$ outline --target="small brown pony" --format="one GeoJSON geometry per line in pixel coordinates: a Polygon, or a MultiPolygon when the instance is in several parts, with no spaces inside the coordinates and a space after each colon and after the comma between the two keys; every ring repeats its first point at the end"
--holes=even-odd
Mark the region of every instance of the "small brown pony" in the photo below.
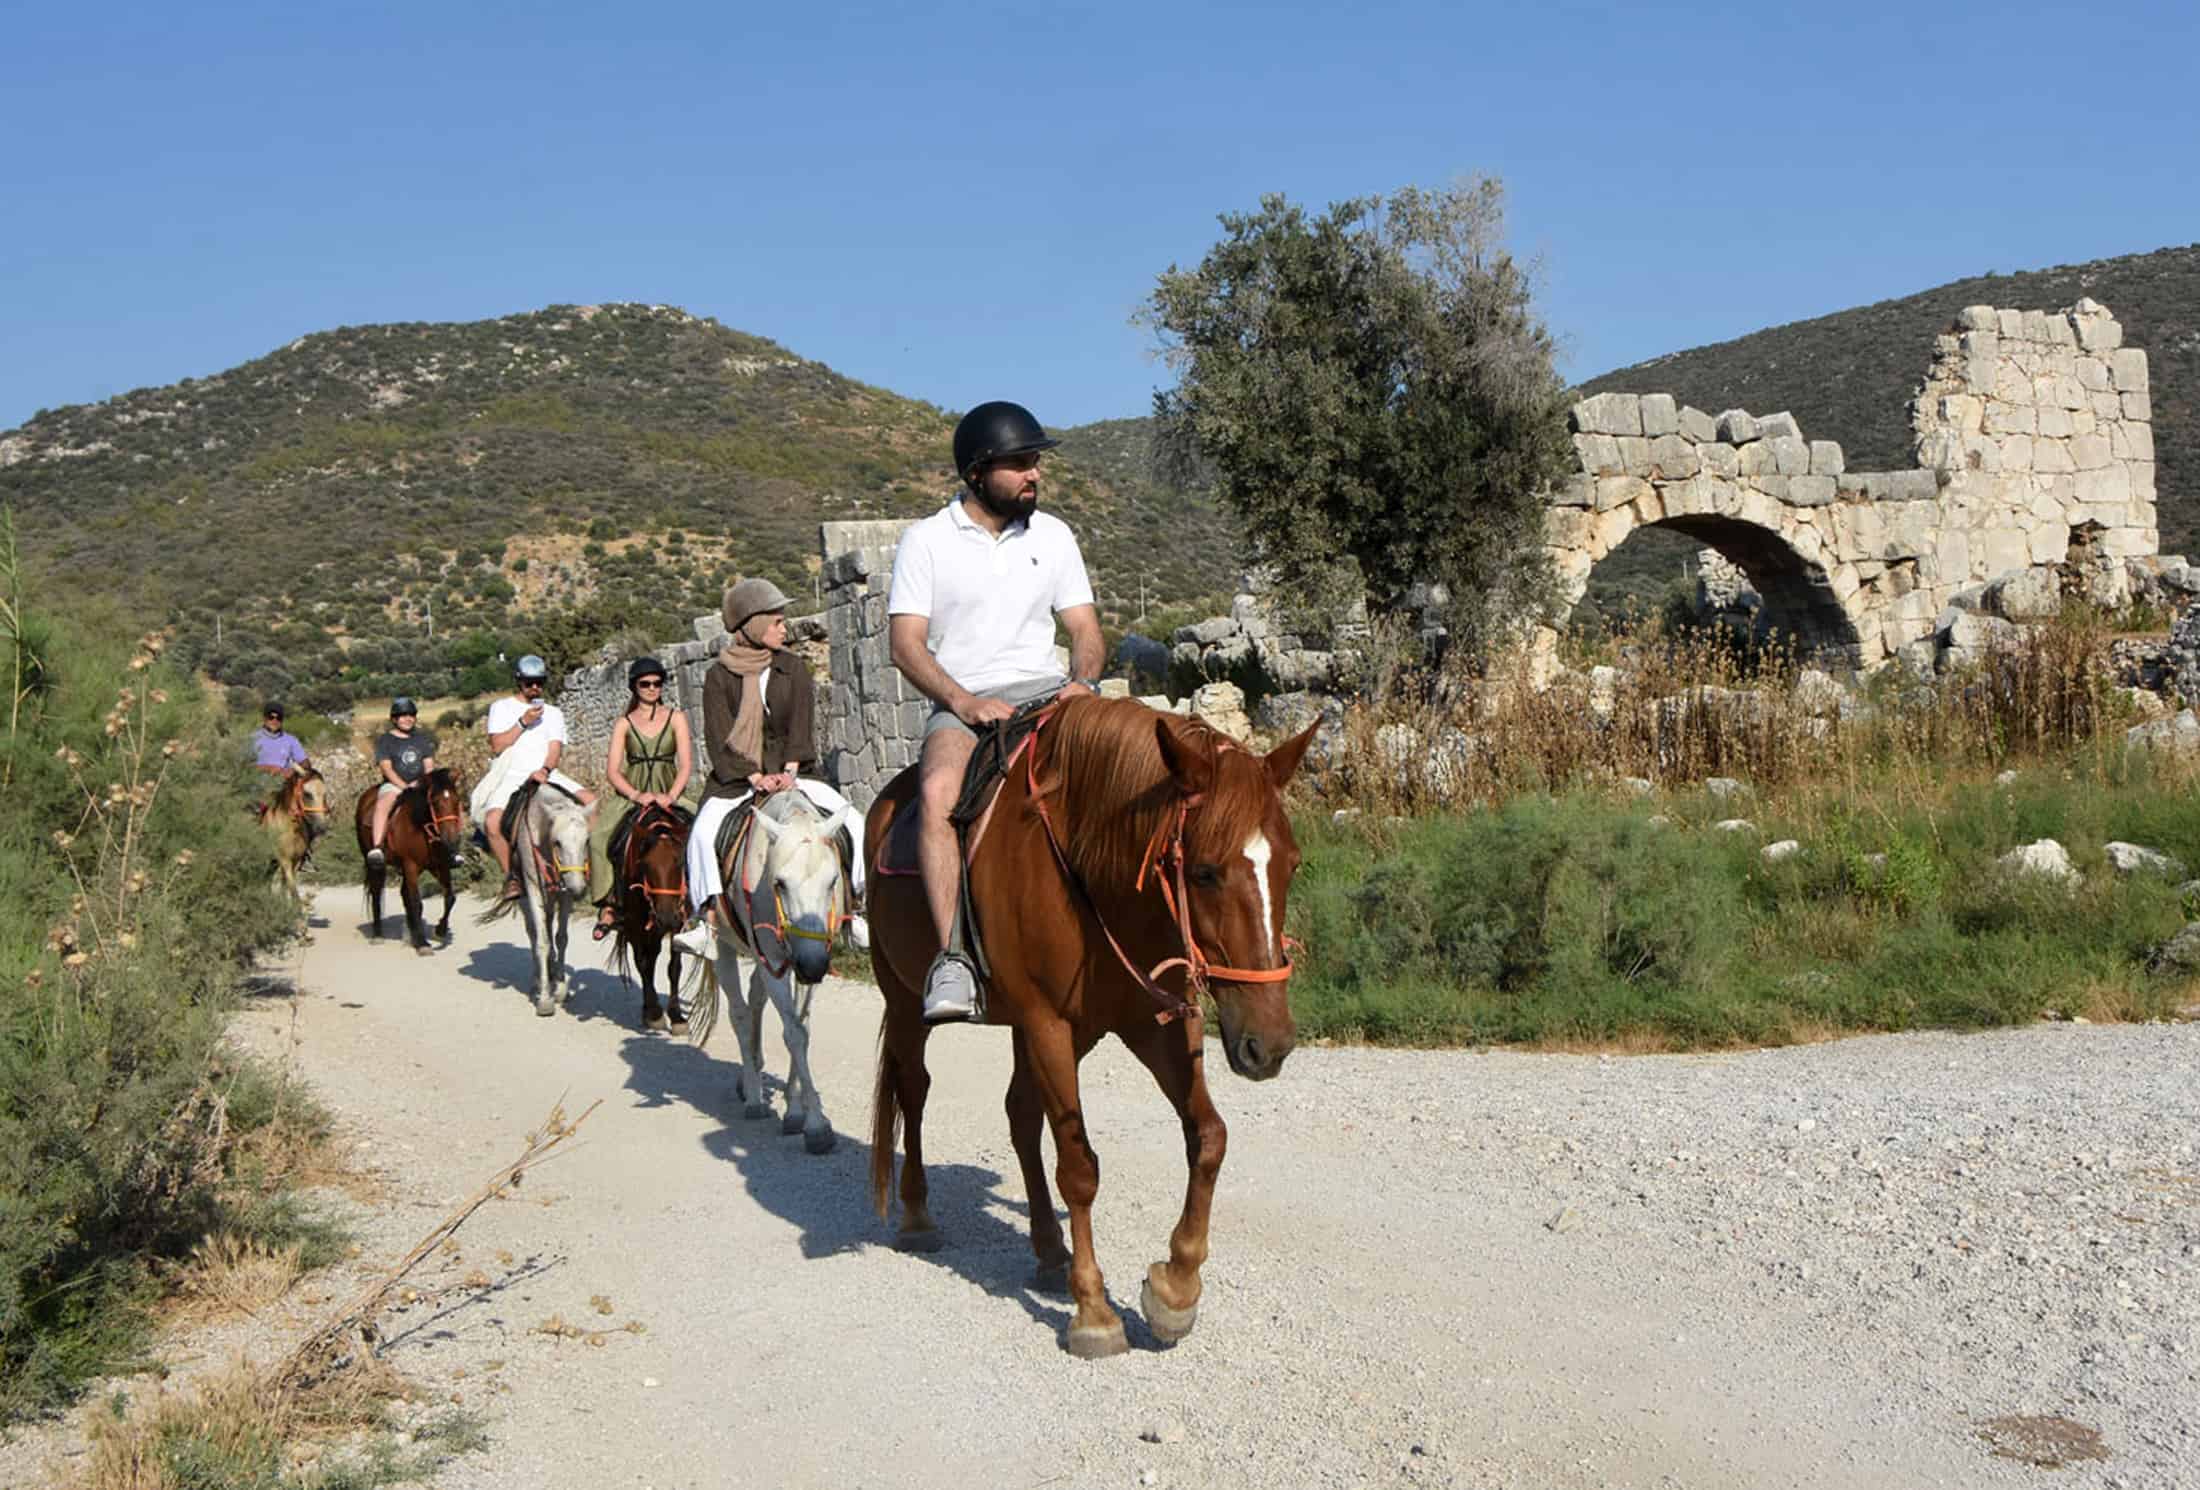
{"type": "MultiPolygon", "coordinates": [[[[968,875],[990,973],[986,1019],[1012,1027],[1014,1066],[1005,1105],[1026,1189],[1040,1286],[1060,1286],[1064,1265],[1076,1309],[1063,1345],[1078,1357],[1110,1356],[1128,1348],[1094,1253],[1091,1217],[1099,1171],[1079,1093],[1078,1064],[1103,1036],[1113,1032],[1152,1073],[1181,1119],[1190,1177],[1167,1257],[1147,1270],[1141,1312],[1162,1342],[1178,1341],[1195,1326],[1212,1198],[1227,1136],[1205,1081],[1201,991],[1213,997],[1230,1069],[1255,1081],[1276,1075],[1295,1041],[1283,930],[1287,893],[1300,856],[1279,794],[1314,737],[1312,728],[1263,756],[1248,753],[1214,730],[1131,701],[1079,697],[1061,702],[1011,765],[968,875]],[[1052,1129],[1060,1187],[1069,1212],[1072,1249],[1066,1250],[1040,1155],[1041,1118],[1052,1129]]],[[[918,877],[876,873],[871,882],[872,963],[886,1001],[874,1102],[871,1180],[875,1205],[886,1218],[898,1121],[905,1133],[899,1246],[929,1252],[941,1242],[928,1208],[921,1125],[928,1086],[921,987],[938,944],[918,877]]],[[[866,841],[884,851],[894,815],[918,796],[916,769],[900,773],[870,809],[866,841]]]]}
{"type": "Polygon", "coordinates": [[[287,774],[259,810],[259,818],[273,841],[276,873],[294,899],[303,900],[298,881],[299,871],[318,840],[328,829],[328,791],[320,771],[307,767],[287,774]]]}
{"type": "MultiPolygon", "coordinates": [[[[378,939],[382,936],[383,893],[390,862],[400,870],[400,892],[409,938],[415,949],[425,952],[429,948],[420,883],[422,871],[433,873],[444,891],[443,913],[434,931],[438,940],[448,943],[451,935],[449,923],[455,897],[453,870],[460,856],[464,825],[465,798],[459,778],[452,768],[439,767],[401,793],[384,832],[385,865],[364,862],[365,889],[371,911],[370,934],[378,939]]],[[[372,842],[372,818],[378,785],[369,785],[358,799],[355,810],[355,827],[363,862],[372,842]]]]}
{"type": "Polygon", "coordinates": [[[616,913],[613,960],[625,980],[630,962],[637,969],[643,992],[642,1020],[645,1030],[667,1030],[677,1034],[688,1033],[688,1018],[680,999],[682,951],[673,943],[667,974],[667,992],[661,1005],[654,980],[661,946],[684,926],[687,910],[685,859],[689,821],[661,805],[640,808],[625,837],[623,862],[611,864],[614,880],[610,901],[616,913]]]}

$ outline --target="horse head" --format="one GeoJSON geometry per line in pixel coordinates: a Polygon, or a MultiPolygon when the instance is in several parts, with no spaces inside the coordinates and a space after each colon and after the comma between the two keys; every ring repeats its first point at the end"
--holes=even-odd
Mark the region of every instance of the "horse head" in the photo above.
{"type": "Polygon", "coordinates": [[[575,898],[586,896],[591,872],[590,827],[586,809],[577,801],[555,787],[545,787],[534,798],[549,828],[540,845],[562,893],[575,898]]]}
{"type": "Polygon", "coordinates": [[[1176,795],[1177,863],[1155,862],[1154,872],[1181,877],[1182,897],[1177,913],[1189,960],[1203,968],[1218,1012],[1222,1045],[1232,1071],[1261,1081],[1278,1074],[1296,1039],[1287,993],[1291,966],[1284,935],[1288,891],[1301,857],[1280,795],[1313,740],[1315,727],[1286,741],[1264,756],[1251,754],[1209,728],[1162,715],[1155,721],[1155,737],[1176,795]]]}
{"type": "Polygon", "coordinates": [[[328,788],[322,774],[317,770],[307,767],[297,772],[289,782],[285,805],[309,847],[329,828],[328,788]]]}
{"type": "Polygon", "coordinates": [[[447,767],[438,767],[422,780],[416,815],[423,833],[430,841],[441,845],[447,857],[455,860],[463,848],[465,800],[462,784],[455,770],[447,767]]]}
{"type": "Polygon", "coordinates": [[[658,932],[669,935],[679,932],[686,920],[685,835],[676,816],[665,809],[653,808],[645,812],[631,830],[638,838],[633,854],[639,883],[647,897],[650,921],[658,932]]]}
{"type": "Polygon", "coordinates": [[[754,819],[760,842],[751,855],[762,854],[751,902],[760,911],[767,894],[774,913],[769,923],[758,913],[759,931],[774,925],[784,943],[797,981],[811,985],[820,981],[830,972],[832,938],[845,917],[847,898],[842,876],[842,860],[836,837],[844,825],[842,812],[826,817],[798,790],[773,794],[760,805],[754,819]]]}

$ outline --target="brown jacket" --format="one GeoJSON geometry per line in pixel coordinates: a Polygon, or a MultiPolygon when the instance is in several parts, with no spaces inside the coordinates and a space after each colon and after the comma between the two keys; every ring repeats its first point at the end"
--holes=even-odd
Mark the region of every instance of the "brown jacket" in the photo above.
{"type": "Polygon", "coordinates": [[[749,790],[748,775],[775,771],[794,761],[805,775],[814,768],[817,756],[814,725],[815,687],[808,665],[798,655],[784,650],[776,652],[766,675],[764,742],[764,762],[750,761],[737,754],[728,743],[743,688],[750,684],[714,661],[707,671],[703,689],[704,730],[711,765],[703,799],[739,796],[749,790]]]}

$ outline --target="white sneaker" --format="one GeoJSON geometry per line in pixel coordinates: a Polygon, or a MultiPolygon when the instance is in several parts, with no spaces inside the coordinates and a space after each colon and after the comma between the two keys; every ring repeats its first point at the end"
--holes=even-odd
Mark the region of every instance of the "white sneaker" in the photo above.
{"type": "Polygon", "coordinates": [[[715,957],[716,939],[713,928],[704,922],[700,921],[671,937],[674,945],[690,956],[711,960],[715,957]]]}
{"type": "Polygon", "coordinates": [[[923,1017],[927,1024],[971,1019],[975,1011],[977,992],[973,970],[966,961],[943,954],[934,961],[927,978],[923,1017]]]}
{"type": "Polygon", "coordinates": [[[861,913],[849,915],[847,922],[847,932],[850,943],[856,950],[867,951],[870,946],[870,934],[866,918],[861,913]]]}

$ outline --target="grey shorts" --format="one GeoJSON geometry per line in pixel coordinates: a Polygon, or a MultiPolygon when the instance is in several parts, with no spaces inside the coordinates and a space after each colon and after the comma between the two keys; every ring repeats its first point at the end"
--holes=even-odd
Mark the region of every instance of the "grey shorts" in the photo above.
{"type": "MultiPolygon", "coordinates": [[[[985,699],[997,699],[1015,708],[1036,699],[1053,695],[1067,685],[1069,679],[1058,675],[1042,679],[1022,681],[990,689],[975,691],[975,696],[985,699]]],[[[975,732],[946,707],[936,705],[925,725],[922,738],[927,742],[934,734],[944,731],[955,731],[975,739],[975,732]]]]}

